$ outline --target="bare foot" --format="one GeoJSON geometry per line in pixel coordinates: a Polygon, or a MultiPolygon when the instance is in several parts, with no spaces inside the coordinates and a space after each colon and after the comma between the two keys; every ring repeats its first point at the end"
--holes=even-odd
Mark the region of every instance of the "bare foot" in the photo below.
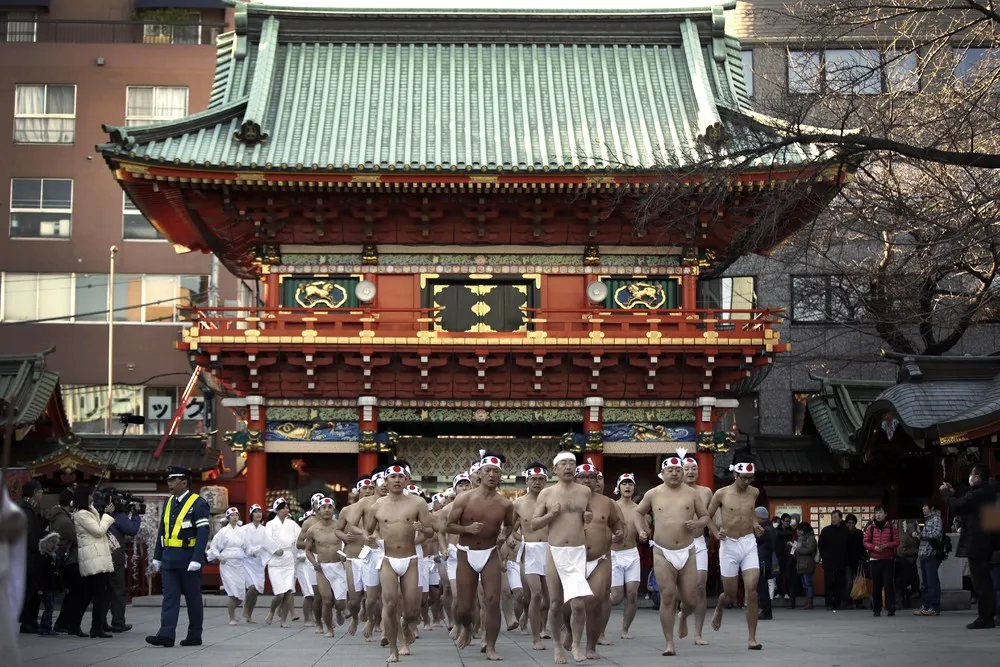
{"type": "Polygon", "coordinates": [[[266,618],[266,621],[265,621],[267,625],[272,625],[274,617],[274,613],[269,613],[266,618]]]}
{"type": "Polygon", "coordinates": [[[323,637],[332,638],[334,637],[334,634],[332,630],[329,630],[323,633],[323,637]]]}
{"type": "Polygon", "coordinates": [[[538,639],[534,639],[532,645],[532,650],[545,650],[545,646],[540,638],[538,639]]]}
{"type": "Polygon", "coordinates": [[[395,652],[390,652],[387,658],[386,662],[389,663],[394,662],[398,662],[399,660],[398,654],[395,652]]]}
{"type": "Polygon", "coordinates": [[[603,646],[612,646],[615,644],[604,637],[604,635],[601,635],[598,640],[596,644],[603,646]]]}
{"type": "Polygon", "coordinates": [[[565,650],[573,650],[573,641],[571,632],[567,631],[565,634],[565,637],[563,641],[563,646],[565,650]]]}
{"type": "Polygon", "coordinates": [[[749,643],[748,641],[748,650],[762,650],[762,646],[763,645],[758,642],[754,641],[750,641],[749,643]]]}
{"type": "Polygon", "coordinates": [[[289,628],[290,626],[288,623],[283,621],[283,622],[280,623],[280,627],[283,628],[289,628]]]}
{"type": "Polygon", "coordinates": [[[577,647],[574,647],[572,651],[574,658],[575,662],[584,662],[587,660],[587,656],[577,647]]]}
{"type": "Polygon", "coordinates": [[[462,628],[458,634],[456,641],[456,644],[459,650],[466,648],[470,644],[471,640],[471,635],[468,629],[462,628]]]}
{"type": "Polygon", "coordinates": [[[567,662],[565,655],[563,651],[562,647],[557,644],[554,650],[554,660],[553,660],[555,664],[566,664],[567,662]]]}
{"type": "Polygon", "coordinates": [[[358,617],[352,617],[348,629],[348,634],[353,637],[356,633],[358,625],[358,617]]]}
{"type": "Polygon", "coordinates": [[[663,651],[661,655],[667,657],[671,657],[676,655],[675,649],[671,647],[663,651]]]}
{"type": "Polygon", "coordinates": [[[343,611],[338,609],[335,613],[336,622],[338,626],[342,626],[344,623],[344,616],[343,611]]]}
{"type": "Polygon", "coordinates": [[[433,629],[433,625],[428,623],[424,623],[423,626],[423,630],[428,631],[432,631],[433,629]]]}
{"type": "Polygon", "coordinates": [[[621,639],[625,640],[629,640],[633,639],[633,636],[629,630],[625,630],[623,629],[621,633],[621,639]]]}
{"type": "Polygon", "coordinates": [[[385,647],[389,645],[389,641],[387,637],[383,636],[380,642],[380,646],[385,647]]]}
{"type": "Polygon", "coordinates": [[[507,626],[507,631],[510,632],[516,629],[518,629],[519,625],[518,621],[515,620],[513,623],[507,626]]]}
{"type": "Polygon", "coordinates": [[[230,620],[228,624],[231,625],[237,625],[238,623],[239,622],[234,619],[232,620],[230,620]]]}
{"type": "Polygon", "coordinates": [[[688,635],[687,617],[682,614],[679,621],[678,628],[678,638],[683,639],[688,635]]]}
{"type": "Polygon", "coordinates": [[[724,608],[722,605],[717,605],[716,609],[713,615],[711,624],[714,631],[718,631],[721,627],[724,608]]]}
{"type": "Polygon", "coordinates": [[[367,642],[371,642],[373,634],[373,623],[369,620],[366,624],[363,629],[363,636],[367,642]]]}
{"type": "Polygon", "coordinates": [[[544,639],[551,639],[551,635],[548,631],[544,630],[543,630],[541,634],[541,638],[544,639]]]}
{"type": "Polygon", "coordinates": [[[316,625],[315,623],[311,622],[307,622],[303,624],[303,627],[315,627],[316,625]]]}
{"type": "Polygon", "coordinates": [[[449,636],[452,641],[457,640],[460,629],[456,624],[449,629],[449,636]]]}
{"type": "Polygon", "coordinates": [[[521,635],[525,635],[529,634],[529,629],[526,624],[520,624],[519,629],[519,631],[521,635]]]}
{"type": "Polygon", "coordinates": [[[505,659],[497,653],[495,649],[487,649],[486,654],[487,660],[492,661],[501,661],[505,659]]]}
{"type": "Polygon", "coordinates": [[[710,645],[708,641],[700,637],[696,637],[695,640],[695,645],[700,646],[705,646],[710,645]]]}
{"type": "Polygon", "coordinates": [[[407,656],[411,655],[409,645],[405,644],[403,644],[400,649],[399,651],[399,655],[402,656],[407,656]]]}
{"type": "Polygon", "coordinates": [[[588,649],[586,653],[586,658],[589,660],[598,660],[602,657],[594,650],[588,649]]]}

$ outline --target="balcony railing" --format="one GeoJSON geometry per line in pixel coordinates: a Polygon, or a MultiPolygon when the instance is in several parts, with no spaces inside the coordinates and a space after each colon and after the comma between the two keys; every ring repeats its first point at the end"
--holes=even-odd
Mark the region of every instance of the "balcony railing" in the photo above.
{"type": "Polygon", "coordinates": [[[0,43],[98,43],[198,45],[214,45],[217,35],[226,29],[226,23],[172,23],[133,21],[95,21],[73,20],[12,20],[0,19],[0,43]]]}
{"type": "Polygon", "coordinates": [[[631,310],[524,308],[523,331],[450,332],[442,330],[439,308],[380,308],[324,309],[242,307],[186,308],[183,318],[199,329],[202,336],[243,334],[248,329],[258,330],[260,336],[300,336],[306,331],[314,331],[314,336],[327,337],[377,336],[382,337],[412,337],[434,330],[439,337],[525,338],[532,332],[545,332],[549,338],[592,338],[592,332],[601,332],[606,338],[628,338],[645,337],[650,332],[657,332],[666,337],[717,338],[721,339],[762,338],[778,319],[778,310],[631,310]],[[708,332],[714,332],[715,336],[704,336],[708,332]]]}

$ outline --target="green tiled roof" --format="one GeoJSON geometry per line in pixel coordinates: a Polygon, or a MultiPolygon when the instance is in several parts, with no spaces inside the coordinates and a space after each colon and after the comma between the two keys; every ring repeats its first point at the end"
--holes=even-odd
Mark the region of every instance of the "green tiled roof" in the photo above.
{"type": "MultiPolygon", "coordinates": [[[[107,128],[113,143],[98,147],[108,156],[215,168],[352,170],[356,169],[529,170],[675,170],[693,164],[707,154],[706,141],[722,136],[721,150],[744,148],[754,133],[770,131],[750,119],[738,39],[726,36],[722,5],[648,11],[554,12],[498,11],[429,18],[433,10],[295,9],[236,3],[236,32],[219,38],[216,74],[207,111],[182,120],[147,127],[107,128]]],[[[760,167],[806,162],[815,154],[812,147],[793,146],[757,160],[760,167]]]]}
{"type": "Polygon", "coordinates": [[[859,454],[859,445],[856,436],[864,421],[866,410],[886,389],[895,383],[888,381],[843,380],[835,378],[815,377],[822,382],[822,388],[819,394],[808,399],[805,432],[816,432],[833,454],[849,456],[859,454]]]}
{"type": "MultiPolygon", "coordinates": [[[[0,356],[0,400],[11,400],[17,408],[15,426],[22,426],[34,424],[40,419],[59,383],[59,375],[45,367],[46,352],[36,354],[0,356]]],[[[6,423],[6,410],[0,410],[0,426],[6,423]]]]}

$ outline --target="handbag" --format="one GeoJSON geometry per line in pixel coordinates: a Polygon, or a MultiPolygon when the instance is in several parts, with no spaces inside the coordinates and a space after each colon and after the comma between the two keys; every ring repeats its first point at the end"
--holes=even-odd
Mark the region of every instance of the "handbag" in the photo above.
{"type": "Polygon", "coordinates": [[[852,600],[857,601],[861,601],[867,599],[871,594],[871,584],[868,578],[864,574],[863,567],[859,565],[850,593],[852,600]]]}

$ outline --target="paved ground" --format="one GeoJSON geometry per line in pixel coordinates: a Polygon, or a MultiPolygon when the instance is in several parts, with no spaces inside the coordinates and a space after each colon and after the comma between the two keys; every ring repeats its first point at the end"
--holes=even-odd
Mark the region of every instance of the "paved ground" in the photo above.
{"type": "MultiPolygon", "coordinates": [[[[758,636],[765,646],[762,652],[747,652],[742,612],[730,611],[721,632],[709,633],[710,647],[695,647],[690,638],[678,643],[679,657],[661,658],[663,644],[656,611],[641,609],[633,626],[634,640],[603,648],[605,658],[598,664],[636,666],[662,661],[676,665],[729,665],[772,667],[881,667],[898,665],[908,667],[997,664],[997,653],[1000,648],[1000,630],[967,631],[963,626],[974,618],[972,612],[950,613],[938,618],[917,618],[904,613],[894,618],[873,618],[867,610],[842,612],[775,610],[776,620],[762,623],[758,636]]],[[[155,667],[167,665],[204,665],[212,667],[309,667],[313,665],[376,667],[384,664],[386,650],[339,631],[334,640],[317,637],[311,629],[240,625],[228,627],[225,609],[207,608],[203,647],[162,649],[147,646],[142,639],[159,628],[157,608],[130,608],[127,619],[136,627],[107,641],[60,636],[51,638],[21,635],[24,665],[34,667],[80,667],[91,664],[106,667],[155,667]]],[[[441,628],[425,633],[413,648],[413,655],[399,663],[432,667],[487,664],[484,656],[472,648],[459,653],[441,628]]],[[[515,632],[502,634],[497,646],[509,667],[551,665],[552,651],[532,652],[529,639],[515,632]]],[[[621,617],[616,611],[609,627],[618,628],[621,617]]],[[[186,627],[183,610],[179,638],[186,627]]]]}

